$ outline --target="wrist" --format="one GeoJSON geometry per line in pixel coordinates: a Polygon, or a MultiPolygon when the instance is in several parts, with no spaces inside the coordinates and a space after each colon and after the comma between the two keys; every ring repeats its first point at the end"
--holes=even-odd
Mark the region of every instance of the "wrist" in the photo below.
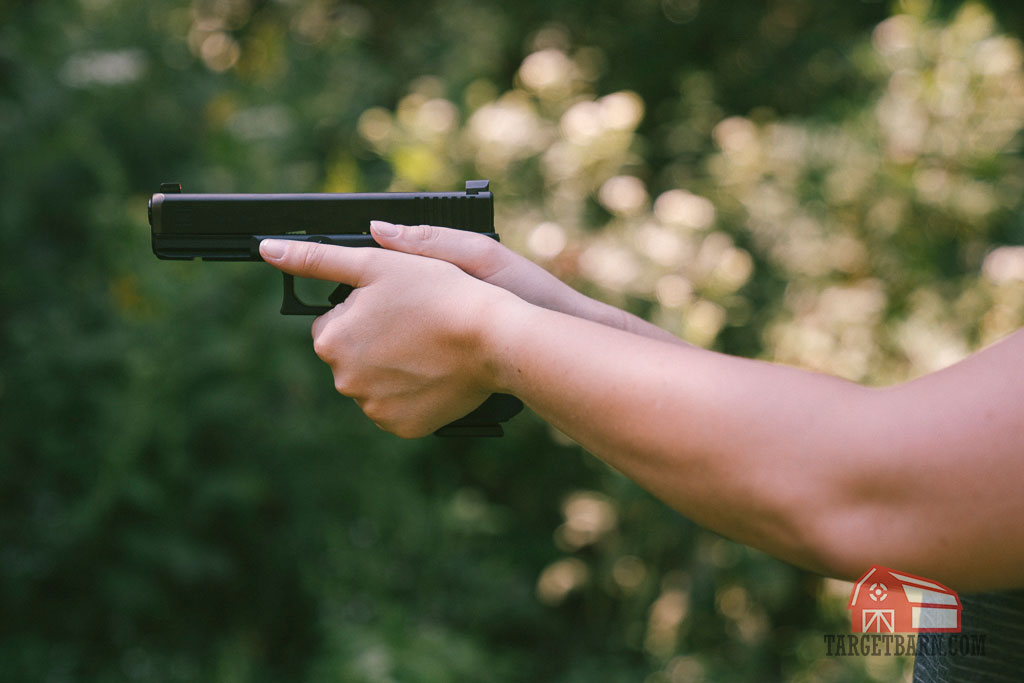
{"type": "Polygon", "coordinates": [[[580,295],[579,306],[575,315],[579,317],[633,334],[684,346],[692,346],[668,331],[623,310],[602,302],[580,295]]]}
{"type": "Polygon", "coordinates": [[[589,297],[580,294],[574,302],[576,308],[572,314],[577,317],[618,329],[623,329],[625,315],[624,311],[589,297]]]}
{"type": "Polygon", "coordinates": [[[478,318],[477,350],[484,388],[491,393],[516,393],[513,349],[517,347],[523,330],[529,329],[531,314],[539,308],[504,290],[498,289],[494,298],[478,318]]]}

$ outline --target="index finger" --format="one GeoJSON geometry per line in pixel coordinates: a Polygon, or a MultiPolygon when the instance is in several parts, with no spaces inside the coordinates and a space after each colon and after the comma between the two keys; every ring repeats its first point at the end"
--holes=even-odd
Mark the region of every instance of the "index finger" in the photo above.
{"type": "Polygon", "coordinates": [[[358,287],[366,283],[370,249],[347,247],[292,240],[267,239],[260,242],[259,249],[264,261],[287,273],[302,277],[332,281],[358,287]]]}
{"type": "Polygon", "coordinates": [[[447,261],[479,279],[487,279],[513,262],[514,258],[511,252],[504,248],[492,237],[471,231],[426,225],[403,226],[372,220],[370,226],[373,237],[382,246],[388,249],[447,261]]]}

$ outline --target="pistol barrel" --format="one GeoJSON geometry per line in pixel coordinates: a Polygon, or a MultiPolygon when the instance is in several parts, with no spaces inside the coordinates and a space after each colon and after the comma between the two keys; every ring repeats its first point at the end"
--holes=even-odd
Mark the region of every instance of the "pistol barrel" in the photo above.
{"type": "Polygon", "coordinates": [[[149,201],[149,214],[153,251],[159,258],[252,261],[261,260],[252,246],[254,237],[285,236],[355,246],[371,246],[375,244],[369,234],[369,221],[380,220],[407,225],[429,224],[483,233],[495,237],[492,195],[486,181],[467,181],[465,193],[335,193],[313,194],[186,194],[175,191],[179,186],[165,184],[149,201]]]}

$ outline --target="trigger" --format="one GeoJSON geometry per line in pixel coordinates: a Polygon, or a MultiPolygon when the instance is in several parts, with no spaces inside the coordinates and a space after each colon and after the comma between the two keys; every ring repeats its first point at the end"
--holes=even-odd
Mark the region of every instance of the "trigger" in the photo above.
{"type": "Polygon", "coordinates": [[[353,290],[354,288],[346,284],[339,284],[329,296],[328,300],[333,307],[343,302],[353,290]]]}

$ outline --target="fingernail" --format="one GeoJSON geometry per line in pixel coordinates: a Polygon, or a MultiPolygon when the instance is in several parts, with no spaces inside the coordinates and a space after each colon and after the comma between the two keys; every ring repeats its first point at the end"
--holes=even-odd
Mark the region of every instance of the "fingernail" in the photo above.
{"type": "Polygon", "coordinates": [[[399,226],[388,222],[377,220],[372,220],[370,224],[372,232],[385,237],[397,237],[400,232],[399,226]]]}
{"type": "Polygon", "coordinates": [[[284,240],[278,240],[268,239],[260,242],[259,248],[261,254],[265,260],[279,260],[284,256],[287,246],[284,240]]]}

